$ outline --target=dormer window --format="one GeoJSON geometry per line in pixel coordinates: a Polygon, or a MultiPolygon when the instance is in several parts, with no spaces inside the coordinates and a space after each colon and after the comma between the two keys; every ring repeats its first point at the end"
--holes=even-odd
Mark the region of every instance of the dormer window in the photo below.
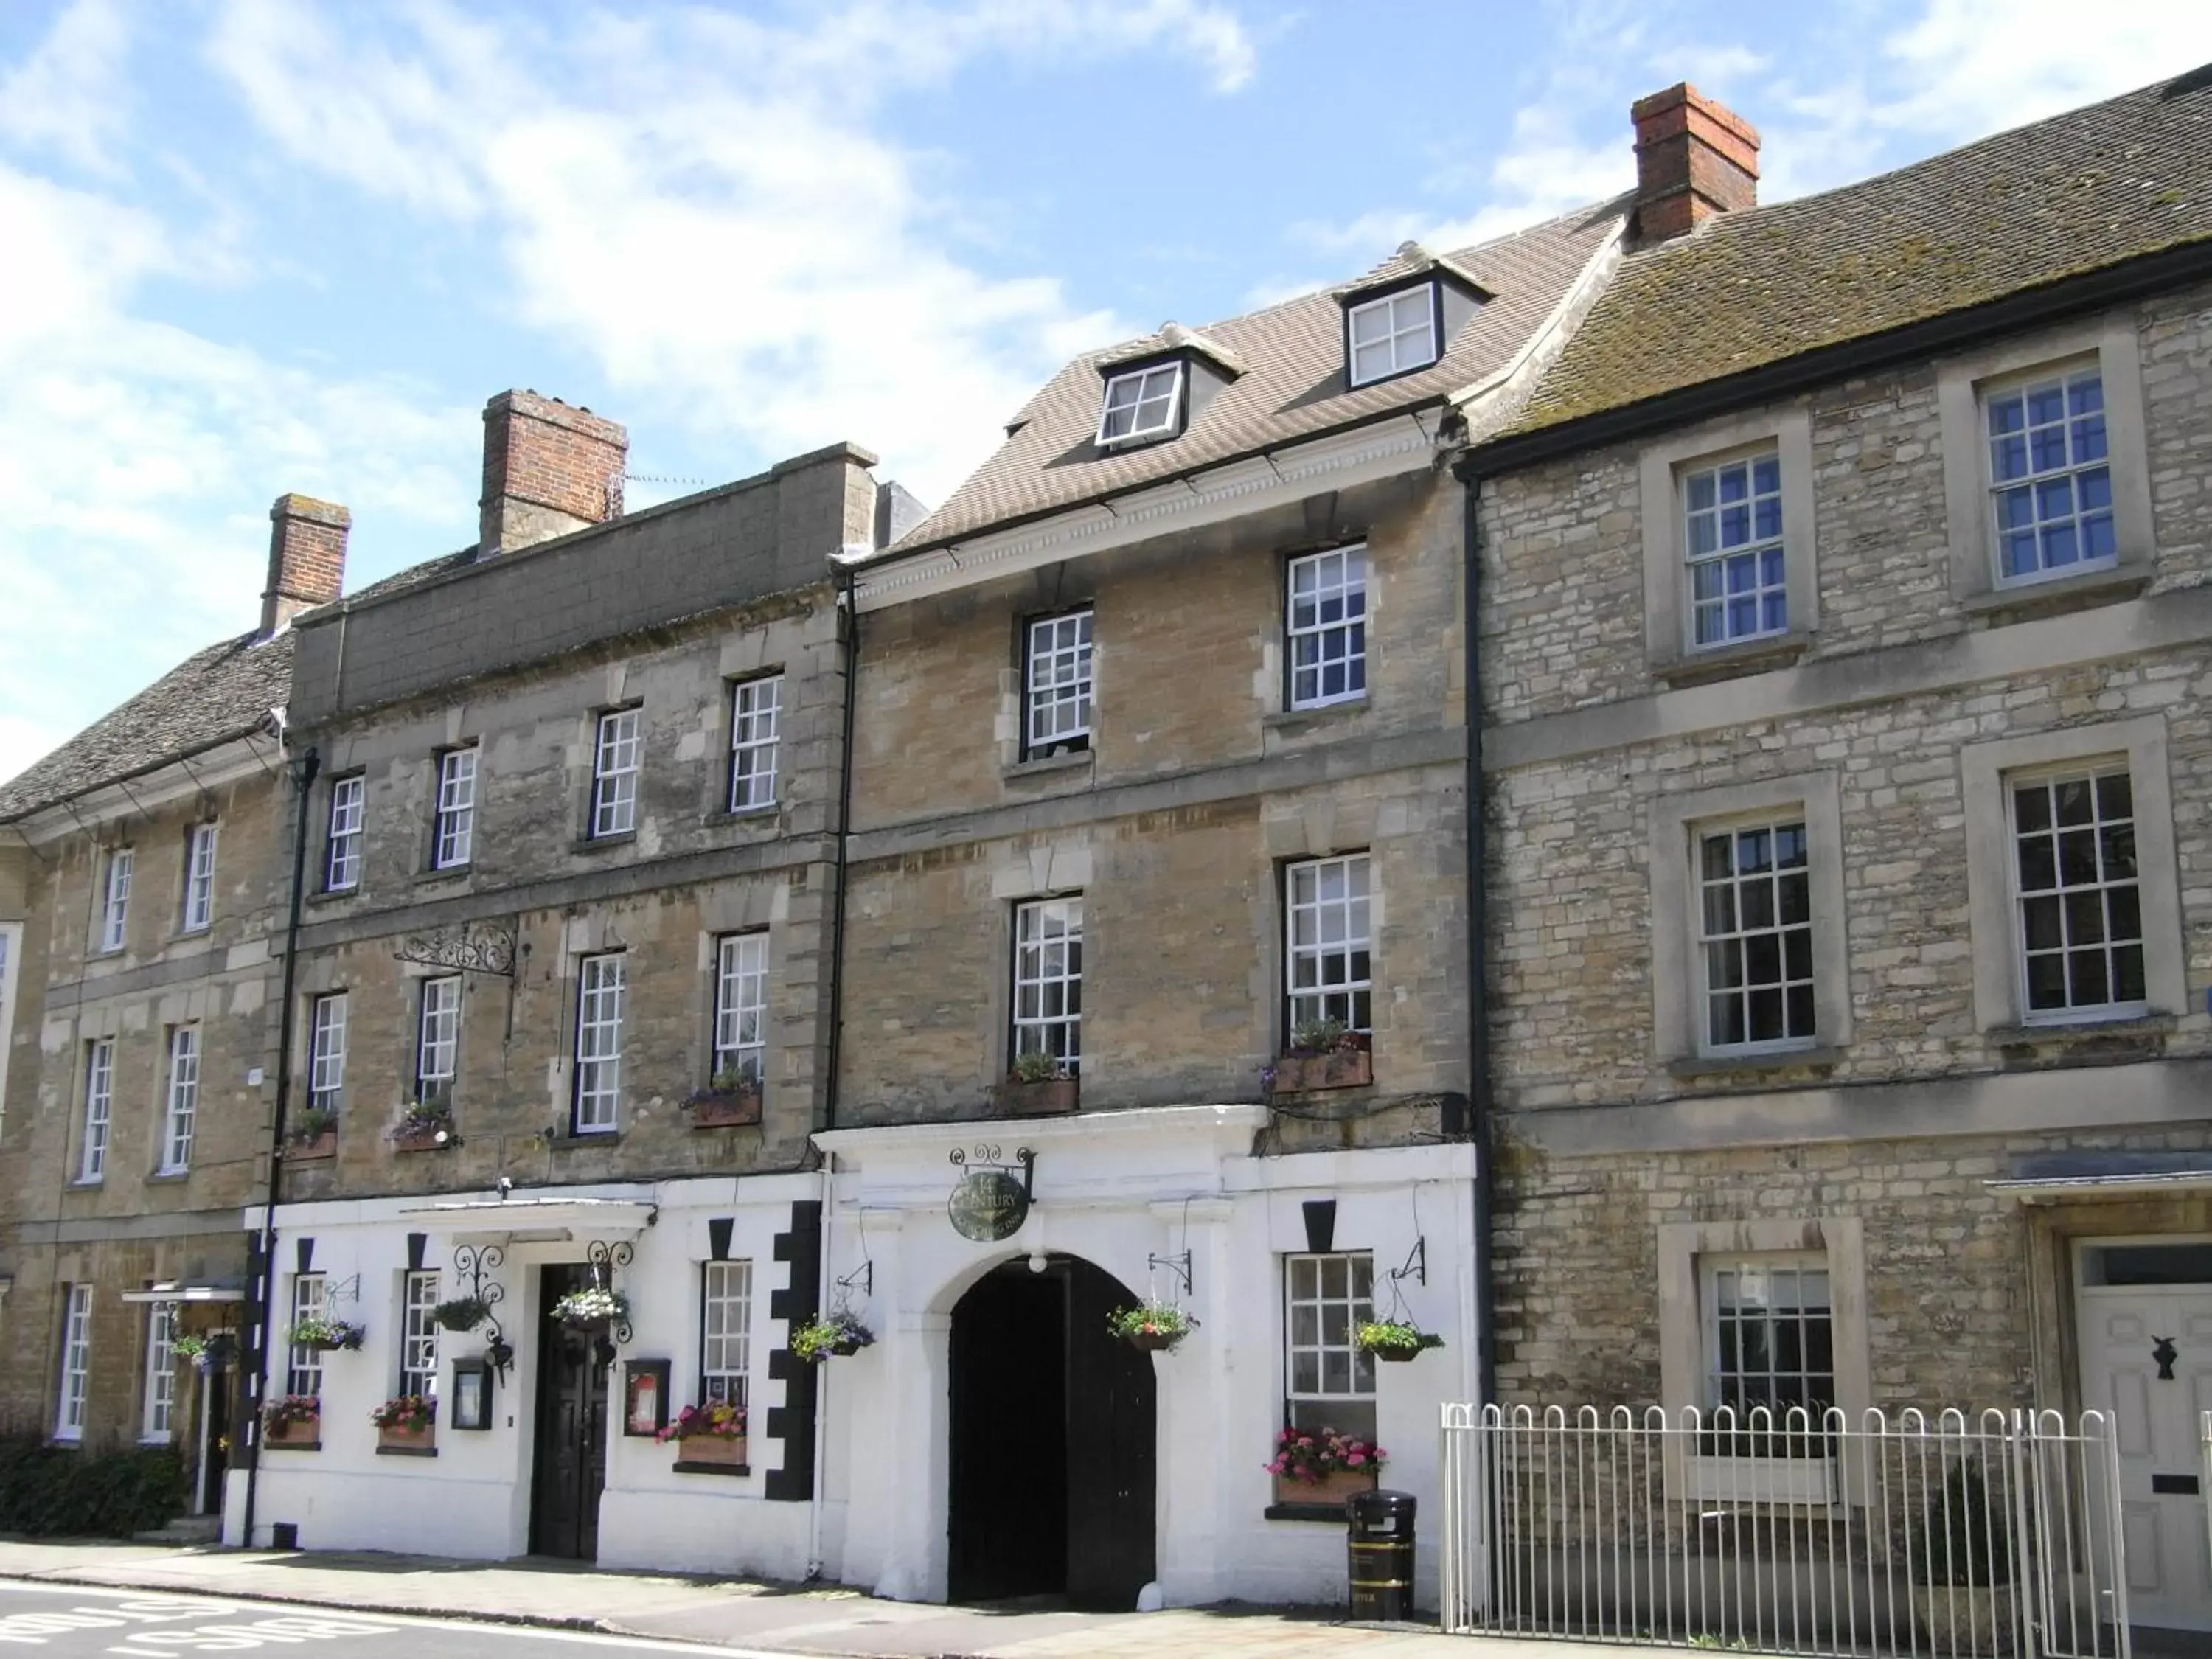
{"type": "Polygon", "coordinates": [[[1170,435],[1176,429],[1183,377],[1183,365],[1180,362],[1114,375],[1108,380],[1097,441],[1103,447],[1141,439],[1170,435]]]}
{"type": "Polygon", "coordinates": [[[1438,358],[1435,283],[1430,283],[1350,307],[1346,313],[1350,385],[1359,386],[1429,365],[1438,358]]]}

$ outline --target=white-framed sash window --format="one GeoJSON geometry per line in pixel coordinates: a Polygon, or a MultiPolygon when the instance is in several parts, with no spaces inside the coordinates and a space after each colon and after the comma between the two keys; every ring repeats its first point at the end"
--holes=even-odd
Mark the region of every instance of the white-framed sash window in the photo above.
{"type": "Polygon", "coordinates": [[[1801,817],[1704,829],[1698,834],[1699,946],[1705,994],[1704,1048],[1716,1054],[1758,1052],[1808,1046],[1815,1041],[1815,981],[1810,861],[1806,823],[1801,817]]]}
{"type": "Polygon", "coordinates": [[[416,1068],[416,1098],[420,1101],[452,1086],[457,1075],[462,979],[459,975],[422,980],[420,988],[416,1068]]]}
{"type": "Polygon", "coordinates": [[[2118,554],[2101,370],[2094,364],[2068,373],[2054,372],[1984,388],[1981,398],[1988,445],[1990,511],[2000,584],[2031,582],[2114,564],[2118,554]]]}
{"type": "Polygon", "coordinates": [[[737,683],[732,692],[732,747],[729,811],[737,813],[773,806],[776,799],[780,741],[781,675],[775,675],[737,683]]]}
{"type": "Polygon", "coordinates": [[[308,1076],[309,1107],[335,1115],[343,1103],[347,1051],[348,994],[340,992],[315,997],[312,1004],[308,1076]]]}
{"type": "Polygon", "coordinates": [[[174,1343],[176,1333],[176,1309],[173,1304],[157,1303],[149,1304],[145,1375],[143,1402],[141,1438],[149,1443],[167,1443],[173,1436],[177,1382],[174,1343]]]}
{"type": "Polygon", "coordinates": [[[1290,562],[1286,586],[1290,675],[1290,706],[1294,711],[1361,699],[1366,695],[1365,664],[1367,553],[1364,544],[1301,556],[1290,562]]]}
{"type": "Polygon", "coordinates": [[[438,1379],[437,1327],[432,1314],[439,1303],[440,1273],[435,1270],[415,1270],[404,1274],[401,1345],[398,1393],[401,1395],[418,1395],[427,1399],[435,1396],[438,1379]]]}
{"type": "Polygon", "coordinates": [[[1084,902],[1080,895],[1023,902],[1016,907],[1013,976],[1012,1056],[1032,1053],[1049,1054],[1069,1076],[1079,1076],[1081,1056],[1084,902]]]}
{"type": "Polygon", "coordinates": [[[1092,611],[1086,609],[1058,616],[1035,619],[1027,625],[1024,674],[1024,752],[1040,756],[1058,748],[1087,749],[1092,728],[1092,611]]]}
{"type": "Polygon", "coordinates": [[[626,958],[621,952],[585,957],[580,964],[575,1057],[576,1071],[573,1131],[578,1134],[610,1133],[618,1126],[626,958]]]}
{"type": "Polygon", "coordinates": [[[1826,1413],[1838,1402],[1831,1277],[1824,1255],[1700,1255],[1698,1264],[1705,1373],[1703,1402],[1709,1422],[1691,1467],[1693,1495],[1702,1498],[1825,1504],[1833,1498],[1833,1450],[1822,1431],[1826,1413]]]}
{"type": "Polygon", "coordinates": [[[750,1260],[710,1261],[702,1265],[701,1317],[702,1329],[701,1403],[714,1400],[744,1406],[748,1401],[752,1297],[752,1267],[750,1260]]]}
{"type": "Polygon", "coordinates": [[[86,1183],[102,1181],[111,1133],[115,1040],[105,1036],[87,1042],[82,1143],[78,1179],[86,1183]]]}
{"type": "Polygon", "coordinates": [[[635,828],[636,800],[641,756],[641,710],[635,708],[605,713],[599,719],[594,757],[591,834],[594,839],[632,833],[635,828]]]}
{"type": "Polygon", "coordinates": [[[1183,364],[1176,362],[1115,374],[1106,382],[1097,441],[1102,447],[1136,439],[1165,435],[1173,432],[1178,421],[1183,379],[1183,364]]]}
{"type": "Polygon", "coordinates": [[[357,775],[334,780],[331,785],[325,874],[325,890],[336,892],[352,890],[359,884],[362,858],[362,849],[365,799],[365,778],[357,775]]]}
{"type": "Polygon", "coordinates": [[[98,942],[99,951],[111,952],[123,950],[126,939],[127,910],[132,875],[133,853],[131,848],[116,848],[109,853],[106,866],[98,942]]]}
{"type": "MultiPolygon", "coordinates": [[[[301,1345],[288,1345],[286,1388],[288,1395],[319,1398],[323,1379],[323,1351],[301,1345]]],[[[290,1325],[325,1317],[329,1306],[327,1278],[321,1273],[302,1273],[293,1277],[290,1325]]]]}
{"type": "Polygon", "coordinates": [[[1358,386],[1431,363],[1437,360],[1434,284],[1431,283],[1352,307],[1347,314],[1350,385],[1358,386]]]}
{"type": "Polygon", "coordinates": [[[445,751],[440,758],[432,866],[438,870],[467,866],[472,859],[474,812],[476,808],[478,750],[473,746],[445,751]]]}
{"type": "Polygon", "coordinates": [[[1305,1431],[1326,1428],[1372,1441],[1376,1433],[1374,1358],[1356,1347],[1357,1327],[1373,1320],[1373,1255],[1365,1252],[1288,1255],[1285,1259],[1285,1373],[1287,1423],[1305,1431]]]}
{"type": "Polygon", "coordinates": [[[61,1370],[54,1438],[64,1441],[82,1441],[85,1431],[89,1380],[93,1285],[76,1285],[70,1287],[65,1298],[61,1351],[61,1370]]]}
{"type": "Polygon", "coordinates": [[[1289,1023],[1291,1030],[1310,1022],[1334,1020],[1358,1033],[1371,1030],[1371,936],[1370,860],[1365,853],[1292,863],[1285,871],[1289,1023]]]}
{"type": "Polygon", "coordinates": [[[718,942],[714,1018],[712,1075],[717,1078],[732,1071],[757,1087],[764,1079],[768,975],[769,933],[762,932],[723,936],[718,942]]]}
{"type": "Polygon", "coordinates": [[[2130,769],[2124,758],[2104,765],[2007,778],[2023,1013],[2028,1022],[2122,1017],[2148,1010],[2143,917],[2139,883],[2135,799],[2130,769]]]}
{"type": "Polygon", "coordinates": [[[182,928],[186,933],[204,931],[211,925],[213,893],[217,840],[217,825],[211,822],[193,824],[187,836],[182,928]]]}
{"type": "Polygon", "coordinates": [[[1687,471],[1680,481],[1693,647],[1703,649],[1785,633],[1789,627],[1782,461],[1778,447],[1687,471]]]}
{"type": "Polygon", "coordinates": [[[200,1066],[199,1027],[188,1024],[172,1027],[168,1046],[168,1065],[162,1126],[161,1160],[157,1174],[181,1174],[189,1165],[196,1117],[200,1066]]]}

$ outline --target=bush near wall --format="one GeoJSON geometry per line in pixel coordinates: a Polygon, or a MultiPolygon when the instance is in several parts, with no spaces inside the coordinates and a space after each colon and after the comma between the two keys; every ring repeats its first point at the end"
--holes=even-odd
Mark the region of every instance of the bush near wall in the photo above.
{"type": "Polygon", "coordinates": [[[122,1537],[165,1526],[185,1512],[186,1487],[182,1458],[167,1448],[138,1448],[99,1452],[53,1446],[33,1434],[0,1437],[0,1532],[33,1535],[90,1535],[122,1537]]]}

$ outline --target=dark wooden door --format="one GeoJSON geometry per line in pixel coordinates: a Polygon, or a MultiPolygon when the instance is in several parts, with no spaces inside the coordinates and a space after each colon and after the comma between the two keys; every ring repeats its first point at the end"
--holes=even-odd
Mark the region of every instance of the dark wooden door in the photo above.
{"type": "Polygon", "coordinates": [[[949,1594],[954,1601],[985,1601],[1064,1592],[1068,1572],[1065,1346],[1066,1317],[1065,1274],[1032,1275],[1019,1263],[981,1280],[956,1307],[952,1319],[949,1594]]]}
{"type": "Polygon", "coordinates": [[[1081,1608],[1127,1612],[1155,1572],[1156,1413],[1152,1359],[1109,1335],[1108,1312],[1137,1299],[1104,1272],[1079,1259],[1057,1257],[1039,1274],[1018,1261],[985,1277],[955,1307],[951,1334],[950,1595],[958,1601],[1060,1594],[1081,1608]]]}
{"type": "Polygon", "coordinates": [[[1069,1279],[1067,1599],[1072,1606],[1091,1611],[1131,1611],[1140,1591],[1155,1576],[1156,1405],[1153,1357],[1111,1335],[1106,1325],[1109,1312],[1138,1299],[1109,1275],[1087,1261],[1072,1259],[1066,1265],[1069,1279]]]}
{"type": "MultiPolygon", "coordinates": [[[[585,1560],[595,1559],[598,1512],[605,1477],[607,1367],[592,1339],[569,1331],[549,1316],[541,1317],[531,1547],[533,1553],[585,1560]]],[[[561,1297],[586,1282],[587,1269],[563,1263],[541,1269],[541,1306],[549,1310],[561,1297]]]]}

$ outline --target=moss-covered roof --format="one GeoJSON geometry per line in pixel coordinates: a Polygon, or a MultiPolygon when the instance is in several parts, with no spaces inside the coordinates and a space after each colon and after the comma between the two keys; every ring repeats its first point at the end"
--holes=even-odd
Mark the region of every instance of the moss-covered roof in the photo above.
{"type": "Polygon", "coordinates": [[[1522,413],[1500,438],[1534,432],[1967,307],[2212,236],[2212,65],[2133,93],[2022,127],[1840,190],[1711,218],[1692,234],[1627,255],[1522,413]]]}

